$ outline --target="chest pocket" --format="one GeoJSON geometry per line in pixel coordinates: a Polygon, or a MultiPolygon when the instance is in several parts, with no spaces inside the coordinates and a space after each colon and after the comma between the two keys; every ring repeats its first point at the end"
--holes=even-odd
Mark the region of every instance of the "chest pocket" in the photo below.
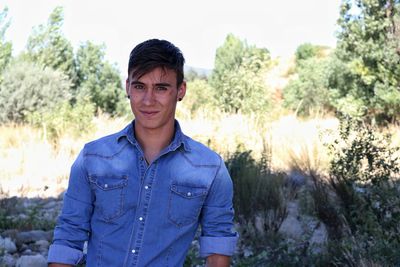
{"type": "Polygon", "coordinates": [[[207,187],[201,187],[189,185],[185,185],[173,183],[170,188],[170,194],[168,210],[168,216],[169,220],[179,227],[191,224],[197,221],[203,204],[207,193],[207,187]]]}
{"type": "Polygon", "coordinates": [[[96,199],[94,204],[95,206],[95,211],[98,210],[104,220],[110,221],[122,215],[124,207],[124,197],[126,192],[126,188],[128,180],[128,176],[99,176],[93,175],[89,176],[89,180],[94,191],[96,199]]]}

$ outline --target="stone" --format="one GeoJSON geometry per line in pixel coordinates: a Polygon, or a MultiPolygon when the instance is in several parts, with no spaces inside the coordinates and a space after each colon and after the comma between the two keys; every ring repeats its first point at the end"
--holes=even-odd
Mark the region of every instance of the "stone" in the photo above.
{"type": "Polygon", "coordinates": [[[17,260],[16,267],[47,267],[47,262],[45,258],[41,255],[33,255],[29,256],[23,256],[17,260]]]}
{"type": "Polygon", "coordinates": [[[314,254],[320,254],[325,246],[326,243],[328,239],[328,233],[325,224],[323,224],[322,221],[314,231],[309,241],[310,245],[311,252],[314,254]]]}
{"type": "Polygon", "coordinates": [[[16,263],[16,259],[11,255],[10,254],[6,254],[0,257],[0,266],[3,267],[15,267],[16,263]]]}
{"type": "Polygon", "coordinates": [[[296,240],[301,240],[301,239],[304,235],[304,231],[302,225],[302,224],[298,218],[299,218],[299,210],[298,203],[295,201],[291,202],[289,202],[287,208],[288,214],[287,216],[282,223],[279,229],[279,232],[287,237],[292,238],[296,240]]]}
{"type": "Polygon", "coordinates": [[[46,240],[50,241],[52,238],[52,231],[47,231],[47,232],[40,230],[32,230],[34,231],[22,232],[18,233],[16,237],[16,240],[17,246],[21,246],[24,243],[32,243],[41,240],[46,240]]]}
{"type": "Polygon", "coordinates": [[[14,242],[8,237],[7,237],[3,239],[0,238],[0,248],[4,248],[5,251],[11,254],[17,252],[17,248],[14,242]]]}
{"type": "Polygon", "coordinates": [[[57,207],[58,203],[55,201],[49,201],[51,202],[46,202],[48,203],[44,204],[42,208],[47,210],[48,209],[52,209],[56,207],[57,207]]]}
{"type": "Polygon", "coordinates": [[[49,247],[50,244],[49,241],[45,240],[38,240],[40,241],[36,241],[34,245],[35,251],[41,252],[42,253],[47,251],[49,247]]]}

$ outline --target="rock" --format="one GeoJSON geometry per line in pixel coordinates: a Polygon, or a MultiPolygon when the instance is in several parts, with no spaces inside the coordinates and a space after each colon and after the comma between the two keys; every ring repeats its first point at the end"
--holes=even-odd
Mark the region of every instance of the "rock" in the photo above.
{"type": "Polygon", "coordinates": [[[32,243],[41,240],[46,240],[51,241],[52,237],[52,231],[47,231],[47,232],[40,230],[32,230],[34,231],[22,232],[17,234],[16,239],[17,246],[21,246],[24,243],[32,243]]]}
{"type": "Polygon", "coordinates": [[[10,229],[3,231],[1,234],[1,236],[6,237],[8,237],[12,239],[12,240],[16,240],[16,237],[19,231],[15,229],[10,229]]]}
{"type": "Polygon", "coordinates": [[[49,201],[51,202],[46,202],[48,203],[44,204],[42,208],[45,209],[52,209],[54,208],[59,204],[55,201],[49,201]]]}
{"type": "Polygon", "coordinates": [[[47,267],[47,262],[45,258],[41,255],[34,255],[30,256],[23,256],[17,260],[16,267],[47,267]]]}
{"type": "Polygon", "coordinates": [[[33,253],[31,249],[27,248],[29,249],[24,250],[21,254],[22,255],[35,255],[35,253],[33,253]]]}
{"type": "Polygon", "coordinates": [[[37,251],[41,253],[47,252],[50,244],[49,241],[45,240],[40,240],[35,242],[34,247],[35,251],[37,251]]]}
{"type": "Polygon", "coordinates": [[[314,231],[309,241],[310,243],[310,247],[311,251],[313,254],[317,254],[321,253],[323,248],[324,248],[326,243],[328,239],[328,233],[326,227],[323,223],[320,223],[319,225],[314,231]]]}
{"type": "Polygon", "coordinates": [[[17,248],[14,242],[8,237],[4,238],[4,239],[0,237],[0,250],[3,250],[11,254],[17,252],[17,248]]]}
{"type": "Polygon", "coordinates": [[[289,202],[287,208],[288,214],[287,216],[280,227],[279,232],[287,237],[292,238],[296,240],[300,240],[303,236],[304,235],[304,231],[302,227],[302,224],[298,218],[299,216],[299,210],[298,203],[296,202],[289,202]]]}
{"type": "Polygon", "coordinates": [[[16,259],[11,255],[10,254],[6,254],[1,257],[0,258],[0,266],[3,267],[15,267],[16,263],[16,259]]]}
{"type": "Polygon", "coordinates": [[[293,171],[288,175],[288,179],[292,186],[297,187],[299,187],[305,185],[306,183],[307,178],[306,177],[304,174],[298,171],[293,171]]]}

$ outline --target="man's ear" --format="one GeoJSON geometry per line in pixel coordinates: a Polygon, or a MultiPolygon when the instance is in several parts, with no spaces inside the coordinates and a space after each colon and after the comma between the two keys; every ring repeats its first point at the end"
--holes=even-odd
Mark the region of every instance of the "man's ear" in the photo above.
{"type": "Polygon", "coordinates": [[[124,86],[126,86],[125,90],[126,88],[126,93],[129,99],[130,92],[129,87],[130,89],[129,82],[129,78],[127,78],[126,81],[126,85],[124,86]]]}
{"type": "Polygon", "coordinates": [[[185,82],[184,80],[178,88],[177,100],[182,100],[186,93],[186,81],[185,82]]]}

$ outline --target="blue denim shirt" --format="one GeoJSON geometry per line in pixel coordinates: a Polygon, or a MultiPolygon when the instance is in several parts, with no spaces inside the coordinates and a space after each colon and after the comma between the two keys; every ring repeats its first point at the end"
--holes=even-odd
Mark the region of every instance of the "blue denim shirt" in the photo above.
{"type": "Polygon", "coordinates": [[[143,152],[134,135],[134,121],[120,132],[86,144],[71,168],[71,173],[68,188],[64,196],[64,205],[54,232],[54,239],[48,254],[48,262],[75,264],[82,262],[84,241],[88,241],[86,267],[115,266],[182,266],[189,247],[199,225],[201,225],[200,248],[200,255],[204,257],[213,254],[233,255],[238,235],[233,230],[232,181],[221,157],[203,145],[184,135],[176,120],[174,139],[149,166],[145,160],[143,152]]]}

